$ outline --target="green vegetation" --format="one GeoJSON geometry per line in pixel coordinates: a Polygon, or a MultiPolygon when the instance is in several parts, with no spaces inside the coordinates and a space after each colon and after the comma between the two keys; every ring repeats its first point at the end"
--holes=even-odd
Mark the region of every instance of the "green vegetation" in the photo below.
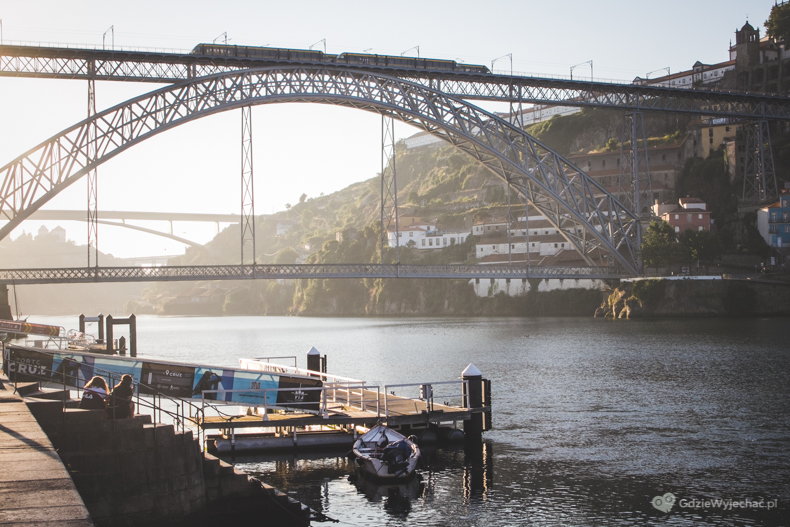
{"type": "Polygon", "coordinates": [[[765,26],[767,31],[768,36],[778,41],[790,42],[790,4],[784,3],[782,4],[776,4],[772,7],[768,18],[765,22],[765,26]]]}
{"type": "Polygon", "coordinates": [[[672,227],[666,222],[659,220],[655,220],[650,223],[643,236],[642,247],[642,257],[645,267],[664,267],[676,262],[682,258],[681,249],[672,227]]]}
{"type": "Polygon", "coordinates": [[[643,236],[642,251],[643,262],[646,268],[652,267],[657,268],[675,265],[710,264],[721,256],[722,252],[718,237],[709,231],[694,231],[688,230],[677,236],[672,227],[667,223],[661,220],[655,220],[650,223],[643,236]]]}

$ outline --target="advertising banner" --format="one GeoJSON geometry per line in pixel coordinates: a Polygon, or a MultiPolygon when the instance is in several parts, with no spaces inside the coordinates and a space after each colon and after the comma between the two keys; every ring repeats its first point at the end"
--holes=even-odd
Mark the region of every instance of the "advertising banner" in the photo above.
{"type": "Polygon", "coordinates": [[[140,381],[140,393],[147,394],[161,393],[169,396],[183,398],[191,398],[193,395],[193,381],[195,374],[195,368],[192,366],[165,364],[145,361],[142,365],[140,381]]]}
{"type": "Polygon", "coordinates": [[[279,390],[277,393],[277,405],[286,406],[308,410],[318,411],[320,408],[321,390],[315,388],[321,388],[323,384],[321,380],[317,379],[283,376],[279,376],[279,390]]]}
{"type": "Polygon", "coordinates": [[[34,382],[42,379],[47,379],[51,376],[53,361],[53,355],[23,348],[10,348],[9,353],[7,373],[10,381],[29,382],[34,382]]]}
{"type": "Polygon", "coordinates": [[[267,372],[183,364],[116,356],[99,355],[72,351],[40,351],[25,347],[9,346],[7,366],[10,380],[35,381],[43,380],[74,387],[82,387],[94,375],[103,376],[110,386],[118,383],[123,374],[131,374],[139,393],[149,395],[157,393],[178,398],[197,398],[262,406],[286,406],[299,410],[319,410],[321,397],[320,390],[309,388],[319,388],[323,385],[320,379],[267,372]]]}

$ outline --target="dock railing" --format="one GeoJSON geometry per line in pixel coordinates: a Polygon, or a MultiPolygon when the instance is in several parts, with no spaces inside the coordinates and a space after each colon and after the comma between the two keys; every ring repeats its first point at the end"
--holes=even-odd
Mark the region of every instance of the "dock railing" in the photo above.
{"type": "Polygon", "coordinates": [[[216,405],[223,402],[217,399],[229,393],[242,394],[252,400],[228,402],[232,406],[253,406],[262,408],[262,419],[267,419],[268,409],[296,410],[327,417],[333,411],[331,407],[338,404],[363,411],[374,411],[378,418],[381,414],[381,388],[377,386],[345,382],[341,383],[326,383],[320,387],[278,388],[215,390],[202,390],[201,395],[201,404],[205,415],[206,409],[210,407],[216,409],[216,405]],[[315,398],[307,396],[313,392],[319,392],[315,398]]]}
{"type": "MultiPolygon", "coordinates": [[[[460,380],[423,383],[390,384],[384,386],[385,394],[396,396],[395,388],[402,389],[412,389],[416,396],[410,395],[401,395],[405,399],[420,400],[425,403],[427,412],[433,412],[435,408],[435,400],[440,400],[444,406],[463,406],[463,395],[467,389],[468,380],[458,379],[460,380]],[[456,386],[459,391],[442,389],[449,386],[456,386]],[[437,386],[441,387],[438,391],[437,386]]],[[[389,418],[392,410],[389,397],[384,396],[384,414],[385,418],[389,418]]]]}

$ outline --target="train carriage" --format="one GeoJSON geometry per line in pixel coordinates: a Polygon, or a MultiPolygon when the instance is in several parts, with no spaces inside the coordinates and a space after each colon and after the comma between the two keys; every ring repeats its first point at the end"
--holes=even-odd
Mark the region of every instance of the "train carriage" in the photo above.
{"type": "Polygon", "coordinates": [[[480,65],[460,64],[452,60],[372,54],[345,52],[338,55],[324,53],[318,50],[310,50],[254,46],[245,46],[222,44],[210,44],[205,43],[196,45],[191,54],[212,57],[221,57],[277,61],[282,62],[302,62],[394,68],[431,71],[445,71],[490,74],[488,67],[480,65]]]}

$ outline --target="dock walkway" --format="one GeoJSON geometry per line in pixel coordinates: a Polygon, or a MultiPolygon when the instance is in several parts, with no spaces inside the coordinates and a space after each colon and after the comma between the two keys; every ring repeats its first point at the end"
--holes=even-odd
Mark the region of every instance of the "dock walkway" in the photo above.
{"type": "Polygon", "coordinates": [[[282,413],[268,413],[264,419],[256,415],[234,416],[230,419],[221,417],[207,417],[198,424],[204,429],[274,428],[289,427],[300,427],[316,425],[371,426],[384,421],[390,426],[395,426],[450,423],[468,420],[472,415],[484,409],[472,409],[433,403],[429,406],[428,401],[378,392],[373,390],[366,389],[358,391],[353,395],[343,391],[338,391],[332,400],[327,402],[327,415],[300,412],[282,413]]]}
{"type": "Polygon", "coordinates": [[[5,376],[0,373],[0,468],[0,526],[21,526],[93,527],[93,523],[87,509],[59,455],[20,395],[16,394],[5,376]]]}

